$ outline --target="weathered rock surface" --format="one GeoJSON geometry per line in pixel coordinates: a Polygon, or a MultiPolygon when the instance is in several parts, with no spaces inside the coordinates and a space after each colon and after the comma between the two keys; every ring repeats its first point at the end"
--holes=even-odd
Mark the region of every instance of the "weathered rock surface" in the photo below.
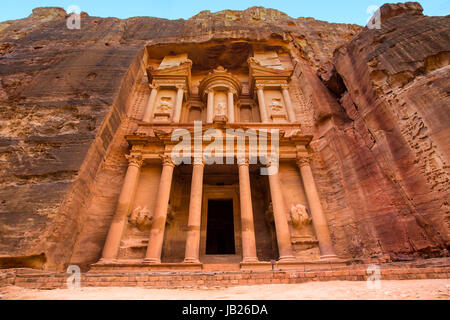
{"type": "MultiPolygon", "coordinates": [[[[305,119],[305,125],[313,128],[315,137],[311,147],[316,151],[313,168],[338,255],[346,257],[368,257],[389,254],[410,256],[416,254],[439,255],[449,244],[448,172],[449,146],[449,17],[424,17],[419,4],[409,3],[382,7],[382,30],[368,30],[354,25],[332,24],[308,18],[293,19],[278,11],[256,7],[243,11],[202,12],[188,20],[171,21],[157,18],[139,17],[125,20],[91,17],[83,13],[81,30],[66,29],[66,12],[59,8],[37,8],[27,19],[0,22],[0,266],[61,269],[70,262],[87,265],[98,260],[110,221],[90,215],[88,210],[94,196],[96,205],[106,212],[113,213],[125,169],[123,155],[128,147],[120,137],[131,129],[127,118],[133,115],[130,95],[143,71],[141,64],[145,45],[189,43],[239,39],[290,42],[298,62],[293,81],[305,97],[305,110],[295,107],[298,115],[311,111],[314,117],[305,119]],[[108,188],[108,194],[102,193],[102,187],[108,188]]],[[[210,60],[218,59],[217,51],[211,50],[210,60]]]]}
{"type": "MultiPolygon", "coordinates": [[[[66,12],[60,8],[36,8],[28,18],[0,23],[0,155],[0,253],[11,265],[11,257],[20,257],[17,266],[36,265],[23,258],[45,255],[48,268],[60,267],[68,262],[77,234],[86,218],[82,213],[86,211],[93,189],[95,175],[119,126],[125,116],[128,95],[139,67],[140,56],[146,43],[204,42],[214,39],[294,39],[301,47],[303,56],[316,66],[331,59],[333,50],[359,31],[360,27],[354,25],[334,24],[303,18],[295,19],[275,10],[260,8],[251,8],[245,11],[202,12],[191,19],[171,21],[157,18],[141,17],[124,20],[92,17],[82,13],[81,30],[69,30],[66,26],[66,12]]],[[[101,248],[104,234],[90,241],[97,248],[101,248]]],[[[118,196],[112,191],[111,202],[118,196]]]]}
{"type": "Polygon", "coordinates": [[[449,244],[450,217],[448,201],[449,197],[449,160],[450,111],[449,107],[450,69],[449,63],[450,51],[450,17],[428,17],[421,15],[422,9],[417,3],[382,6],[382,29],[364,30],[349,42],[336,50],[333,60],[337,73],[334,78],[341,77],[346,87],[345,92],[336,91],[334,82],[325,77],[325,82],[338,96],[345,114],[349,119],[344,123],[335,126],[316,142],[324,150],[323,155],[327,159],[323,170],[341,183],[343,188],[340,192],[323,185],[323,192],[336,199],[329,202],[339,206],[337,199],[346,199],[346,208],[334,208],[342,212],[336,214],[336,219],[344,219],[347,223],[335,225],[334,232],[337,243],[354,242],[355,251],[361,250],[370,255],[390,253],[394,260],[398,253],[412,254],[439,255],[449,244]]]}

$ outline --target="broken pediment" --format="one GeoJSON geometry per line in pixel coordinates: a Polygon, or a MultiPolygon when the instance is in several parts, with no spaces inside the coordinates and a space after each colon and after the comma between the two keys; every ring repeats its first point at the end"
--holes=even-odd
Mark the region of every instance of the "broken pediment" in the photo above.
{"type": "Polygon", "coordinates": [[[187,53],[182,53],[184,54],[175,55],[171,55],[165,56],[158,68],[159,70],[168,68],[172,67],[176,67],[181,65],[189,60],[188,57],[187,53]]]}
{"type": "Polygon", "coordinates": [[[277,53],[274,51],[260,51],[254,53],[254,57],[257,62],[262,66],[269,68],[280,70],[284,69],[282,64],[277,53]]]}
{"type": "Polygon", "coordinates": [[[157,68],[153,66],[147,68],[147,72],[148,82],[151,84],[161,85],[165,86],[169,84],[176,85],[178,84],[185,85],[189,90],[191,82],[191,77],[192,61],[187,58],[187,54],[181,54],[183,55],[170,56],[166,56],[161,63],[157,68]]]}
{"type": "Polygon", "coordinates": [[[293,70],[294,69],[275,68],[262,64],[260,60],[259,60],[254,57],[249,57],[248,62],[250,70],[250,75],[256,77],[283,77],[290,78],[292,74],[293,70]]]}
{"type": "Polygon", "coordinates": [[[251,91],[253,91],[258,83],[263,84],[267,87],[273,86],[277,87],[283,84],[288,84],[293,73],[293,69],[286,69],[282,67],[281,63],[277,56],[275,57],[276,53],[272,54],[265,55],[261,53],[255,53],[255,56],[248,59],[249,71],[249,79],[251,91]]]}

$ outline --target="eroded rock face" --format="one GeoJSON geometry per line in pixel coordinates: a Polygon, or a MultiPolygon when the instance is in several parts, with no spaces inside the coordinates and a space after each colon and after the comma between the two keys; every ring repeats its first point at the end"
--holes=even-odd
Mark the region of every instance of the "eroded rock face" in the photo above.
{"type": "MultiPolygon", "coordinates": [[[[220,41],[231,46],[234,40],[287,42],[292,48],[292,56],[298,63],[292,81],[298,96],[306,100],[294,110],[314,136],[312,147],[315,152],[313,169],[338,255],[345,257],[367,257],[389,253],[411,255],[418,252],[437,255],[448,243],[448,148],[448,59],[449,17],[423,17],[418,3],[382,7],[382,30],[367,30],[355,25],[331,24],[309,18],[294,19],[279,11],[256,7],[243,11],[202,12],[190,19],[173,21],[147,17],[124,19],[91,17],[83,13],[81,30],[67,30],[65,10],[58,8],[38,8],[26,19],[0,23],[0,259],[7,266],[32,266],[37,268],[60,269],[72,262],[85,266],[98,260],[110,222],[110,216],[99,218],[90,214],[91,202],[109,214],[113,214],[126,166],[124,156],[128,147],[122,137],[134,128],[127,119],[132,117],[137,103],[130,100],[130,92],[147,89],[136,84],[145,76],[143,63],[145,45],[204,43],[220,41]],[[320,73],[323,83],[317,75],[317,68],[325,65],[320,73]]],[[[233,57],[221,57],[219,45],[213,44],[205,60],[221,64],[233,63],[233,57]]],[[[236,45],[232,48],[237,57],[242,48],[236,45]]]]}
{"type": "MultiPolygon", "coordinates": [[[[440,254],[449,244],[449,175],[448,171],[450,122],[449,73],[449,41],[450,17],[428,17],[421,15],[422,9],[419,4],[386,5],[382,7],[382,29],[364,30],[347,44],[337,49],[334,55],[333,62],[339,75],[345,83],[346,91],[339,96],[340,103],[349,121],[334,128],[334,132],[329,131],[316,143],[322,148],[328,148],[324,170],[343,183],[342,197],[349,193],[350,210],[346,213],[341,208],[342,216],[347,216],[347,221],[354,221],[351,233],[348,224],[334,229],[338,244],[341,237],[355,243],[355,249],[366,250],[371,254],[392,253],[411,253],[440,254]]],[[[322,186],[325,193],[331,193],[328,187],[322,186]]],[[[335,90],[332,82],[330,89],[335,90]]]]}

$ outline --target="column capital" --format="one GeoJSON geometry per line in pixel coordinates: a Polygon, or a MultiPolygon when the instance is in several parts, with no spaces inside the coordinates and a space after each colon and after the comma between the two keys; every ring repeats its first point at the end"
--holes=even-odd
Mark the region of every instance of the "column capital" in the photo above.
{"type": "Polygon", "coordinates": [[[194,157],[193,160],[193,166],[203,166],[204,168],[205,164],[205,159],[202,155],[201,157],[194,157]]]}
{"type": "Polygon", "coordinates": [[[264,84],[257,84],[255,85],[256,89],[261,90],[262,90],[266,87],[265,86],[264,84]]]}
{"type": "Polygon", "coordinates": [[[281,86],[280,87],[284,90],[288,90],[289,88],[289,84],[281,84],[281,86]]]}
{"type": "Polygon", "coordinates": [[[152,89],[159,89],[160,87],[160,85],[158,84],[149,84],[149,88],[152,89]]]}
{"type": "Polygon", "coordinates": [[[247,166],[248,168],[249,164],[249,158],[246,156],[238,156],[237,158],[237,162],[238,166],[247,166]]]}
{"type": "Polygon", "coordinates": [[[297,158],[297,164],[299,167],[310,166],[312,159],[313,158],[311,154],[305,154],[303,155],[299,155],[297,158]]]}
{"type": "Polygon", "coordinates": [[[186,85],[182,84],[176,84],[175,87],[179,90],[180,89],[185,90],[186,89],[186,85]]]}
{"type": "Polygon", "coordinates": [[[143,161],[142,156],[141,154],[131,154],[125,156],[128,161],[129,165],[130,166],[134,166],[138,168],[139,168],[143,165],[143,161]]]}
{"type": "Polygon", "coordinates": [[[279,155],[271,155],[269,156],[265,156],[265,158],[264,158],[267,163],[263,165],[268,168],[274,165],[279,165],[279,155]]]}
{"type": "Polygon", "coordinates": [[[176,165],[173,161],[171,155],[167,154],[163,154],[159,155],[160,158],[163,166],[170,166],[175,167],[176,165]]]}

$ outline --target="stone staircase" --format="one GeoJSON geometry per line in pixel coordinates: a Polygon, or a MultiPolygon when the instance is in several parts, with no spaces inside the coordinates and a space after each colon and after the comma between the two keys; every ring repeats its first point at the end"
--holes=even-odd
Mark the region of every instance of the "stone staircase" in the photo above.
{"type": "MultiPolygon", "coordinates": [[[[236,270],[237,265],[232,264],[226,267],[231,270],[223,270],[224,266],[220,265],[221,271],[214,271],[220,266],[208,265],[209,270],[195,271],[169,271],[100,273],[91,271],[81,274],[80,287],[136,287],[159,288],[198,288],[225,287],[243,285],[282,284],[293,284],[311,281],[366,281],[370,275],[367,271],[368,265],[354,265],[330,269],[312,269],[261,271],[254,271],[236,270]]],[[[450,279],[450,264],[448,260],[438,263],[392,263],[380,265],[381,280],[440,279],[450,279]]],[[[14,269],[14,279],[9,278],[9,285],[37,289],[48,289],[67,288],[67,281],[71,275],[64,273],[49,273],[26,269],[14,269]]]]}

